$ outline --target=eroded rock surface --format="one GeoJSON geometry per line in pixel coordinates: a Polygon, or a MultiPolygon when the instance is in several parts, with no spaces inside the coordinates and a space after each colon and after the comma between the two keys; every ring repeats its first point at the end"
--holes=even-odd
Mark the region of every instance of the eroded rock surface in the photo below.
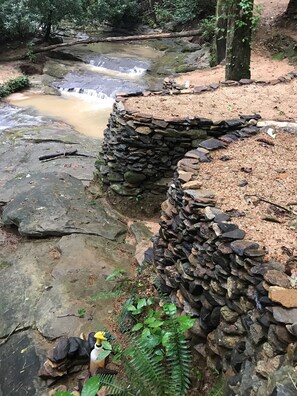
{"type": "Polygon", "coordinates": [[[21,235],[25,235],[37,237],[43,237],[49,235],[63,235],[75,233],[99,235],[111,240],[115,240],[126,232],[126,227],[119,221],[107,214],[103,207],[91,205],[85,194],[84,187],[81,181],[65,173],[53,173],[38,173],[22,179],[16,179],[3,188],[20,192],[4,207],[2,219],[4,225],[16,225],[21,235]]]}

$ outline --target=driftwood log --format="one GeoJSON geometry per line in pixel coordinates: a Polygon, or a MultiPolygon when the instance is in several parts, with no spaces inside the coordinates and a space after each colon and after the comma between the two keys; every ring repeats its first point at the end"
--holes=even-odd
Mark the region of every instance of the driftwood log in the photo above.
{"type": "MultiPolygon", "coordinates": [[[[167,33],[148,34],[127,36],[104,37],[87,39],[85,40],[77,40],[65,43],[51,45],[42,47],[38,47],[34,48],[29,53],[34,54],[51,51],[57,48],[62,48],[80,44],[89,44],[103,42],[113,42],[136,41],[153,39],[166,38],[173,38],[184,37],[197,36],[201,34],[201,31],[197,30],[193,30],[191,31],[187,31],[167,33]]],[[[22,60],[26,58],[28,52],[24,52],[24,53],[7,57],[1,61],[13,61],[22,60]]]]}

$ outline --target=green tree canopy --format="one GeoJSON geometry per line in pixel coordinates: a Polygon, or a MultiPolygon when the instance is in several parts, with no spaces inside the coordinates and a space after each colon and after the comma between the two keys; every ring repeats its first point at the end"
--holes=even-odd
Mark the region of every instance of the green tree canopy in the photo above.
{"type": "Polygon", "coordinates": [[[80,19],[83,13],[82,1],[80,0],[27,0],[31,12],[35,13],[40,17],[40,21],[44,28],[45,39],[48,39],[51,31],[52,26],[57,24],[63,19],[67,18],[71,19],[75,18],[80,19]]]}

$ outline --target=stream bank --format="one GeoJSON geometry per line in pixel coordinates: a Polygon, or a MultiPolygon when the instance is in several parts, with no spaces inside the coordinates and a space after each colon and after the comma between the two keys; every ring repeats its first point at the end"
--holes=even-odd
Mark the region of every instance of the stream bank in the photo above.
{"type": "MultiPolygon", "coordinates": [[[[32,87],[29,92],[9,98],[8,103],[0,102],[0,150],[2,171],[0,181],[1,229],[0,280],[1,296],[0,311],[1,323],[0,340],[1,354],[0,367],[2,374],[0,382],[0,395],[7,396],[31,395],[48,396],[47,385],[53,383],[39,380],[37,374],[54,340],[64,335],[79,336],[81,332],[88,333],[106,326],[107,318],[113,313],[113,298],[97,297],[100,293],[106,296],[113,291],[115,283],[106,280],[107,276],[120,269],[129,276],[133,269],[131,265],[134,256],[139,256],[150,244],[151,233],[141,222],[129,221],[110,208],[100,191],[91,184],[100,142],[100,134],[95,137],[81,135],[70,125],[66,124],[53,113],[36,113],[33,107],[43,99],[54,102],[50,107],[60,107],[62,102],[69,100],[69,108],[73,106],[73,99],[67,99],[67,95],[83,103],[80,98],[85,94],[98,107],[98,100],[105,100],[121,87],[119,82],[126,81],[128,85],[122,87],[131,91],[146,87],[154,81],[150,74],[145,81],[141,73],[141,65],[131,67],[131,59],[138,58],[137,46],[128,47],[129,55],[120,59],[126,66],[121,70],[106,69],[101,63],[114,62],[111,53],[100,55],[100,62],[96,65],[79,61],[49,59],[44,69],[46,74],[32,76],[32,87]],[[17,107],[23,101],[29,104],[30,108],[17,107]],[[110,91],[102,92],[100,80],[110,91]],[[39,96],[40,92],[51,94],[46,96],[39,96]],[[144,227],[146,233],[139,232],[144,227]]],[[[152,49],[145,49],[145,54],[152,53],[152,49]]],[[[90,112],[84,120],[92,117],[90,112]]],[[[142,63],[143,69],[150,66],[142,63]]],[[[91,124],[87,124],[87,135],[91,124]]]]}

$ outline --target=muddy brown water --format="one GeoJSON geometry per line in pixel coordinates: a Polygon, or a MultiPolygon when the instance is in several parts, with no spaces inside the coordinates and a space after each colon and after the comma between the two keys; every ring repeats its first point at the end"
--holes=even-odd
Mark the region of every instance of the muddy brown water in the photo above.
{"type": "Polygon", "coordinates": [[[113,100],[105,101],[105,103],[100,103],[100,100],[91,96],[72,93],[64,93],[60,96],[37,94],[28,92],[24,94],[20,93],[11,95],[8,99],[9,103],[19,107],[29,108],[28,107],[35,109],[40,115],[49,116],[57,120],[60,120],[72,126],[76,130],[82,134],[94,137],[99,139],[103,138],[103,132],[106,127],[107,122],[112,106],[113,100]]]}
{"type": "Polygon", "coordinates": [[[76,71],[71,70],[65,77],[54,84],[61,92],[61,96],[46,95],[29,90],[23,93],[13,94],[6,99],[8,103],[18,107],[34,109],[38,115],[51,117],[53,119],[62,121],[70,125],[80,133],[100,139],[103,139],[103,132],[106,127],[109,115],[112,109],[115,95],[117,91],[135,91],[154,86],[153,77],[146,75],[146,70],[153,61],[159,57],[162,53],[146,46],[123,43],[99,43],[77,48],[73,51],[81,51],[85,63],[79,63],[76,71]]]}

